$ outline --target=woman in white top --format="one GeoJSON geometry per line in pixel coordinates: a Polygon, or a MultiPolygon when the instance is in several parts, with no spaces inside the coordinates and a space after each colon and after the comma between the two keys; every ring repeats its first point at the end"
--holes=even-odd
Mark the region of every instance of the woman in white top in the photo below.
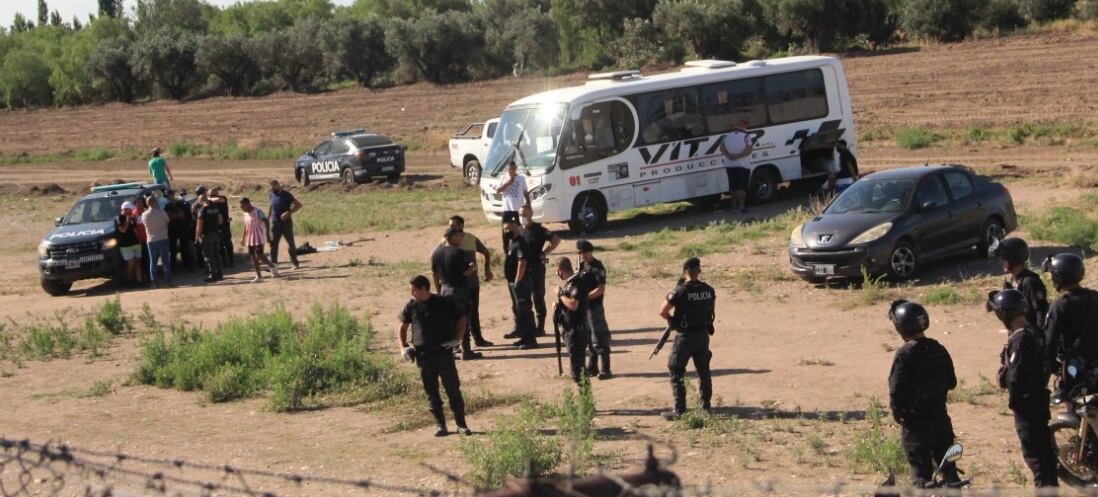
{"type": "MultiPolygon", "coordinates": [[[[506,175],[496,190],[496,194],[503,194],[503,202],[502,223],[505,224],[509,221],[519,222],[519,211],[522,206],[531,204],[525,178],[517,173],[517,165],[513,159],[508,162],[506,175]]],[[[505,252],[508,246],[508,240],[506,236],[502,236],[503,245],[505,252]]]]}

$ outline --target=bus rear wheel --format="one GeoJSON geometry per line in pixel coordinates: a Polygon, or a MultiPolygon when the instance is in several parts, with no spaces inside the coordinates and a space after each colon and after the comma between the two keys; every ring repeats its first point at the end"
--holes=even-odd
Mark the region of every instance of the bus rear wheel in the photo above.
{"type": "Polygon", "coordinates": [[[779,180],[778,176],[770,167],[756,168],[751,175],[748,191],[749,199],[754,203],[759,204],[769,202],[775,197],[779,180]]]}
{"type": "Polygon", "coordinates": [[[605,225],[607,217],[607,208],[604,201],[601,196],[589,193],[584,193],[577,197],[573,205],[571,218],[568,223],[570,229],[574,234],[595,232],[605,225]]]}

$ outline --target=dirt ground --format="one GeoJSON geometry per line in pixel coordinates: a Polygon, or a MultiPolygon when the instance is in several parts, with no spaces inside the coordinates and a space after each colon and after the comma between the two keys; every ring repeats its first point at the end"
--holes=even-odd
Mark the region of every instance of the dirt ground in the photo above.
{"type": "MultiPolygon", "coordinates": [[[[596,452],[615,470],[636,468],[648,439],[673,442],[680,456],[674,468],[686,482],[723,484],[780,479],[787,482],[876,481],[879,476],[853,472],[843,456],[863,425],[832,420],[827,414],[858,420],[873,398],[886,399],[890,349],[899,343],[885,316],[888,302],[860,305],[856,289],[817,288],[799,281],[758,276],[786,272],[785,234],[707,257],[705,278],[724,281],[754,279],[752,292],[733,284],[721,285],[713,365],[720,415],[747,418],[759,453],[744,452],[742,440],[683,433],[657,417],[670,403],[664,355],[647,360],[660,328],[657,306],[674,281],[614,278],[627,256],[614,249],[623,237],[662,228],[738,218],[723,212],[691,211],[617,222],[594,239],[610,269],[607,318],[614,332],[614,379],[593,384],[599,410],[596,452]],[[805,439],[820,435],[825,446],[806,456],[805,439]]],[[[454,488],[422,462],[464,474],[459,437],[435,440],[428,430],[388,434],[389,414],[358,406],[279,415],[264,409],[262,399],[211,405],[199,394],[125,385],[136,364],[137,338],[118,339],[103,358],[0,364],[0,434],[162,457],[384,481],[428,488],[454,488]],[[101,396],[79,395],[100,381],[112,382],[111,392],[101,396]]],[[[426,272],[426,257],[441,228],[302,237],[316,246],[333,239],[367,239],[348,248],[304,257],[303,269],[255,286],[240,262],[223,283],[206,286],[189,274],[178,288],[121,292],[105,281],[79,282],[70,296],[50,299],[38,288],[33,249],[53,218],[66,210],[73,196],[32,194],[29,188],[52,182],[74,192],[96,180],[141,178],[145,167],[135,161],[0,167],[0,224],[9,226],[0,248],[0,322],[26,323],[49,314],[77,315],[119,295],[126,311],[136,314],[146,302],[163,321],[181,320],[208,325],[281,305],[299,313],[316,303],[339,303],[371,319],[383,336],[395,329],[395,313],[408,298],[403,277],[383,277],[385,263],[417,261],[426,272]]],[[[578,79],[571,76],[546,80],[508,80],[440,88],[423,85],[375,92],[354,90],[314,96],[278,95],[268,99],[221,99],[182,105],[163,103],[0,115],[0,152],[59,151],[57,147],[118,146],[175,140],[210,141],[215,137],[295,142],[353,122],[349,117],[332,118],[309,109],[379,105],[367,114],[407,136],[451,129],[464,120],[482,117],[532,89],[578,79]],[[417,120],[399,117],[397,108],[418,109],[417,120]],[[429,115],[437,108],[447,108],[445,119],[429,115]]],[[[1098,109],[1094,95],[1095,61],[1077,57],[1098,47],[1098,39],[1045,35],[952,45],[846,60],[860,128],[948,122],[950,126],[1091,118],[1098,109]]],[[[862,149],[863,169],[943,161],[1012,173],[1008,183],[1020,213],[1035,213],[1089,192],[1062,179],[1070,168],[1098,165],[1095,147],[978,145],[908,151],[876,141],[862,149]]],[[[1023,465],[1004,399],[992,395],[979,404],[951,404],[956,431],[969,453],[963,464],[981,487],[1016,485],[1009,468],[1023,465]]],[[[931,306],[932,334],[951,350],[960,376],[970,387],[995,374],[1003,335],[980,304],[931,306]]],[[[500,392],[528,392],[543,400],[554,400],[570,384],[557,377],[553,351],[546,345],[530,352],[501,346],[485,349],[486,359],[458,365],[466,386],[500,392]]],[[[289,179],[290,164],[280,161],[174,160],[171,165],[182,183],[258,184],[271,177],[289,179]]],[[[892,295],[920,295],[937,286],[961,287],[996,277],[992,263],[970,256],[933,265],[920,283],[890,290],[892,295]]],[[[481,309],[487,337],[499,344],[509,327],[506,288],[496,281],[485,286],[481,309]]],[[[409,172],[420,183],[460,188],[443,155],[411,154],[409,172]]],[[[271,489],[306,495],[361,495],[348,489],[273,484],[271,489]]],[[[802,202],[792,197],[752,211],[754,219],[776,215],[802,202]]],[[[469,420],[475,431],[487,431],[503,408],[476,415],[469,420]]],[[[498,250],[500,241],[490,229],[476,234],[498,250]]],[[[449,212],[430,212],[442,225],[449,212]]],[[[1039,254],[1057,249],[1038,243],[1039,254]]]]}

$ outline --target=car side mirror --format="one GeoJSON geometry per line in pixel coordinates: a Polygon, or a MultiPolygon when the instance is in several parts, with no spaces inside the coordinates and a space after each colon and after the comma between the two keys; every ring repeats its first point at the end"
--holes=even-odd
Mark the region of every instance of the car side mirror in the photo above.
{"type": "Polygon", "coordinates": [[[920,204],[920,210],[925,212],[933,210],[938,207],[937,203],[933,201],[928,201],[920,204]]]}
{"type": "Polygon", "coordinates": [[[62,225],[63,219],[62,217],[58,217],[54,219],[54,223],[55,227],[62,225]]]}

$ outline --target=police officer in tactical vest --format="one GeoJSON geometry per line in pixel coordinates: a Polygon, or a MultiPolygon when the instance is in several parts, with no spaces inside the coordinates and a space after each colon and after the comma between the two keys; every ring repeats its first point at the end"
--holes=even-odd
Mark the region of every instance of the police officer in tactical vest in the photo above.
{"type": "Polygon", "coordinates": [[[1010,280],[1004,283],[1004,289],[1016,289],[1024,295],[1027,303],[1026,316],[1027,321],[1043,331],[1049,307],[1045,285],[1039,276],[1027,267],[1029,260],[1029,247],[1023,239],[1011,237],[993,243],[989,250],[989,256],[999,260],[1004,272],[1010,276],[1010,280]]]}
{"type": "Polygon", "coordinates": [[[589,305],[588,310],[589,326],[592,332],[592,336],[588,346],[589,356],[587,367],[587,376],[597,376],[601,380],[612,378],[610,363],[611,351],[611,339],[610,330],[605,316],[604,299],[607,277],[607,271],[602,262],[593,256],[594,245],[586,240],[578,240],[576,246],[580,257],[579,272],[585,274],[592,286],[588,296],[589,305]]]}
{"type": "Polygon", "coordinates": [[[557,320],[562,330],[563,340],[568,351],[571,377],[578,384],[585,380],[584,362],[586,351],[590,337],[587,320],[588,304],[587,296],[590,289],[586,279],[574,272],[571,260],[566,257],[561,257],[557,262],[557,274],[564,282],[562,286],[558,287],[557,296],[559,304],[557,320]]]}
{"type": "Polygon", "coordinates": [[[523,350],[537,348],[536,333],[533,310],[533,295],[532,280],[529,269],[532,253],[524,239],[523,230],[517,219],[509,219],[504,222],[504,235],[508,241],[504,263],[504,271],[511,295],[515,332],[521,339],[513,344],[523,350]]]}
{"type": "Polygon", "coordinates": [[[1058,464],[1055,448],[1049,428],[1050,419],[1048,382],[1049,378],[1042,344],[1044,340],[1043,331],[1027,320],[1027,315],[1032,308],[1021,291],[1014,288],[990,293],[986,309],[993,312],[1008,330],[1009,335],[1000,355],[1001,366],[998,375],[999,386],[1008,392],[1008,406],[1012,410],[1023,456],[1034,477],[1036,487],[1058,486],[1057,474],[1058,464]]]}
{"type": "MultiPolygon", "coordinates": [[[[890,306],[889,317],[904,342],[896,351],[889,378],[890,406],[894,418],[902,428],[902,441],[908,461],[913,470],[912,484],[918,488],[932,482],[935,471],[955,437],[946,406],[947,392],[958,385],[949,352],[936,340],[926,337],[924,333],[929,326],[929,316],[924,307],[916,303],[898,299],[890,306]]],[[[960,481],[955,463],[945,463],[941,475],[945,484],[954,483],[960,481]]]]}
{"type": "MultiPolygon", "coordinates": [[[[471,292],[469,286],[469,277],[476,275],[476,266],[474,262],[469,261],[465,253],[461,248],[463,244],[465,235],[462,229],[450,227],[443,233],[446,244],[438,247],[433,252],[430,259],[433,278],[440,295],[452,299],[453,303],[464,316],[468,317],[471,300],[471,292]]],[[[481,358],[483,354],[472,350],[469,341],[469,333],[464,333],[462,340],[462,349],[461,356],[462,360],[473,360],[481,358]]]]}
{"type": "Polygon", "coordinates": [[[701,260],[693,256],[682,263],[683,277],[678,286],[668,295],[659,312],[660,316],[668,321],[668,326],[676,332],[668,364],[674,404],[673,410],[662,413],[663,418],[670,420],[678,419],[686,410],[685,376],[687,363],[692,360],[698,376],[702,411],[711,411],[712,383],[710,365],[712,354],[709,348],[710,336],[714,333],[715,307],[716,294],[713,288],[700,280],[701,260]]]}
{"type": "MultiPolygon", "coordinates": [[[[1050,365],[1058,360],[1066,371],[1068,365],[1074,365],[1078,371],[1098,364],[1098,292],[1079,286],[1085,275],[1085,267],[1082,258],[1075,254],[1061,253],[1047,258],[1042,268],[1049,273],[1054,287],[1062,295],[1051,305],[1046,324],[1046,351],[1050,365]]],[[[1061,400],[1070,393],[1077,379],[1062,373],[1056,397],[1061,400]]],[[[1062,368],[1053,366],[1054,372],[1062,368]]]]}
{"type": "Polygon", "coordinates": [[[466,423],[463,397],[460,390],[460,382],[453,353],[466,330],[466,317],[450,299],[431,293],[430,281],[420,274],[410,281],[412,299],[404,307],[399,317],[401,323],[397,336],[403,358],[417,364],[428,401],[428,409],[436,421],[435,437],[449,434],[445,421],[439,387],[439,380],[446,392],[459,434],[466,435],[472,434],[466,423]],[[412,327],[412,341],[410,346],[407,338],[408,327],[412,327]]]}

